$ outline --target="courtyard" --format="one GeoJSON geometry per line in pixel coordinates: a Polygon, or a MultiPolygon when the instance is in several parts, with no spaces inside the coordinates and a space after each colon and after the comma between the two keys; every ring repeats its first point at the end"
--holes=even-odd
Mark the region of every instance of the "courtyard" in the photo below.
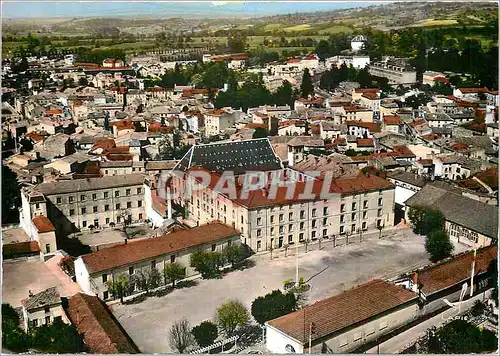
{"type": "MultiPolygon", "coordinates": [[[[214,319],[217,306],[230,299],[237,299],[250,309],[252,301],[257,297],[276,289],[282,288],[284,280],[294,280],[296,272],[296,248],[290,248],[285,258],[285,251],[274,251],[272,261],[269,253],[255,255],[250,258],[256,265],[245,270],[231,272],[221,279],[207,280],[199,280],[195,286],[176,290],[162,297],[150,297],[140,303],[124,305],[116,304],[111,307],[115,316],[142,352],[151,353],[172,352],[168,340],[168,332],[173,322],[186,317],[193,327],[206,319],[214,319]]],[[[321,251],[317,243],[309,245],[307,254],[303,245],[299,250],[299,276],[304,278],[311,285],[311,289],[307,294],[307,303],[311,303],[366,282],[374,278],[391,278],[430,263],[424,246],[425,242],[424,237],[416,235],[409,229],[401,228],[386,232],[380,240],[378,232],[364,235],[362,244],[357,238],[352,237],[350,245],[342,245],[334,248],[332,240],[323,242],[321,251]]],[[[467,249],[462,245],[455,245],[455,254],[467,249]]]]}
{"type": "Polygon", "coordinates": [[[15,307],[21,306],[21,300],[29,297],[29,291],[37,293],[51,287],[56,286],[61,296],[71,296],[81,291],[79,285],[71,280],[60,268],[58,264],[63,256],[57,255],[47,261],[43,262],[38,259],[20,260],[7,260],[3,261],[2,299],[4,303],[8,303],[15,307]]]}

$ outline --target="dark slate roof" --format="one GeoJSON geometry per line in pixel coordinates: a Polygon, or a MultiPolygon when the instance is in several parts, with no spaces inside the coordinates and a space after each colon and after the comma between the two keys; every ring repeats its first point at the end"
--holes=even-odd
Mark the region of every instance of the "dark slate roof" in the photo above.
{"type": "Polygon", "coordinates": [[[66,181],[62,181],[46,183],[42,183],[35,187],[35,190],[47,196],[58,194],[62,194],[78,192],[89,191],[137,185],[142,185],[145,175],[134,173],[133,174],[112,176],[97,178],[77,179],[66,181]]]}
{"type": "Polygon", "coordinates": [[[281,161],[275,153],[268,139],[264,138],[256,139],[237,141],[218,142],[207,144],[193,146],[174,169],[185,171],[194,166],[205,168],[214,172],[232,171],[236,174],[240,174],[248,171],[261,171],[278,170],[282,168],[281,161]]]}
{"type": "Polygon", "coordinates": [[[26,299],[22,300],[22,305],[28,310],[40,308],[56,304],[61,303],[59,292],[57,291],[57,287],[51,287],[39,293],[33,295],[26,299]]]}
{"type": "Polygon", "coordinates": [[[445,218],[447,220],[470,229],[494,239],[497,239],[498,231],[498,207],[480,202],[438,187],[428,184],[404,203],[408,206],[426,206],[441,211],[445,218]]]}
{"type": "Polygon", "coordinates": [[[388,172],[387,174],[387,179],[392,179],[400,181],[419,187],[424,187],[426,183],[424,179],[413,173],[408,172],[404,171],[396,171],[392,172],[388,172]]]}

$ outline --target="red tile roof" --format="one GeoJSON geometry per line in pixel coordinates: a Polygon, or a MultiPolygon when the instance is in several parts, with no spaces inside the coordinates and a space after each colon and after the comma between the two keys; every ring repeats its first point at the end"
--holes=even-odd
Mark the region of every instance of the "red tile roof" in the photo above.
{"type": "Polygon", "coordinates": [[[153,123],[148,126],[148,132],[156,132],[167,133],[171,133],[176,130],[174,126],[162,126],[161,123],[153,123]]]}
{"type": "Polygon", "coordinates": [[[304,344],[309,340],[308,327],[313,321],[317,329],[313,337],[313,341],[327,336],[397,307],[416,298],[417,294],[403,288],[376,278],[369,282],[346,291],[342,293],[317,302],[300,310],[272,320],[268,322],[269,325],[280,330],[289,336],[304,344]]]}
{"type": "Polygon", "coordinates": [[[224,110],[219,109],[215,109],[210,111],[205,115],[214,116],[220,116],[226,113],[224,110]]]}
{"type": "Polygon", "coordinates": [[[48,115],[59,115],[63,113],[62,109],[53,109],[51,110],[45,110],[45,114],[48,115]]]}
{"type": "Polygon", "coordinates": [[[53,231],[55,231],[55,228],[51,222],[48,218],[42,215],[41,215],[34,217],[32,221],[40,234],[41,233],[53,231]]]}
{"type": "Polygon", "coordinates": [[[489,91],[490,90],[486,87],[481,87],[483,88],[459,88],[459,89],[463,94],[470,93],[485,93],[489,91]]]}
{"type": "MultiPolygon", "coordinates": [[[[260,207],[293,204],[300,202],[321,200],[321,194],[323,187],[323,181],[320,177],[312,183],[311,194],[307,194],[307,198],[300,196],[308,187],[305,182],[287,182],[295,186],[292,197],[289,195],[287,186],[279,186],[274,197],[270,197],[270,192],[272,188],[268,185],[263,189],[248,192],[247,196],[243,197],[241,185],[236,184],[236,198],[231,199],[234,203],[247,207],[260,207]]],[[[352,178],[337,179],[332,181],[329,188],[329,193],[350,194],[375,190],[384,190],[393,188],[393,184],[384,179],[372,175],[366,176],[360,174],[359,176],[352,178]]],[[[222,188],[227,188],[227,182],[224,187],[217,186],[221,176],[214,172],[210,172],[204,168],[192,167],[187,172],[188,174],[193,171],[204,171],[210,174],[211,180],[208,185],[209,189],[213,190],[216,186],[222,188]]],[[[283,181],[286,178],[282,177],[283,181]]]]}
{"type": "Polygon", "coordinates": [[[132,120],[128,119],[124,119],[116,122],[113,122],[111,125],[116,127],[118,131],[130,129],[134,129],[135,128],[134,123],[132,120]]]}
{"type": "Polygon", "coordinates": [[[378,98],[378,97],[377,93],[373,92],[366,92],[361,95],[363,96],[361,97],[366,98],[370,100],[377,100],[378,98]]]}
{"type": "Polygon", "coordinates": [[[79,293],[69,298],[67,312],[72,324],[75,325],[79,333],[82,334],[85,344],[89,346],[93,354],[130,354],[141,353],[137,347],[121,327],[105,305],[98,297],[79,293]]]}
{"type": "Polygon", "coordinates": [[[436,77],[435,76],[434,81],[440,82],[445,84],[449,83],[449,80],[447,78],[439,76],[440,77],[436,77]]]}
{"type": "Polygon", "coordinates": [[[324,100],[323,98],[300,98],[296,100],[302,103],[309,104],[321,104],[325,101],[324,100]]]}
{"type": "MultiPolygon", "coordinates": [[[[424,269],[419,271],[415,272],[418,276],[418,280],[423,286],[422,291],[427,294],[433,293],[457,284],[466,279],[470,278],[474,252],[471,251],[424,269]]],[[[490,246],[477,251],[475,270],[476,274],[486,271],[490,262],[497,258],[498,246],[490,246]]]]}
{"type": "Polygon", "coordinates": [[[369,130],[371,134],[372,133],[376,133],[381,131],[381,124],[379,123],[368,122],[354,121],[346,121],[346,125],[349,126],[355,126],[365,128],[369,130]]]}
{"type": "Polygon", "coordinates": [[[356,91],[354,92],[359,93],[376,93],[380,92],[380,89],[378,88],[358,88],[354,90],[356,91]]]}
{"type": "Polygon", "coordinates": [[[295,58],[289,58],[287,61],[287,63],[300,63],[301,61],[301,59],[295,58]]]}
{"type": "Polygon", "coordinates": [[[395,115],[385,115],[383,118],[384,124],[387,125],[397,125],[401,124],[401,119],[399,116],[395,115]]]}
{"type": "Polygon", "coordinates": [[[25,241],[27,242],[14,243],[4,244],[2,247],[3,256],[8,255],[6,256],[11,255],[26,254],[40,252],[41,250],[38,242],[36,241],[25,241]]]}
{"type": "Polygon", "coordinates": [[[373,147],[374,145],[373,140],[370,138],[365,139],[359,138],[357,140],[357,146],[360,147],[373,147]]]}
{"type": "Polygon", "coordinates": [[[260,128],[267,129],[269,125],[257,123],[249,123],[244,127],[250,129],[255,129],[260,128]]]}
{"type": "Polygon", "coordinates": [[[166,254],[177,252],[185,249],[215,242],[215,241],[239,235],[237,230],[219,222],[215,222],[188,230],[184,230],[174,234],[169,234],[165,236],[133,242],[104,249],[82,256],[83,260],[88,267],[91,273],[95,273],[133,264],[145,260],[166,254]]]}
{"type": "Polygon", "coordinates": [[[96,150],[100,148],[104,150],[108,150],[108,149],[116,147],[116,144],[114,140],[105,138],[106,139],[102,139],[94,143],[94,144],[91,148],[91,150],[96,150]]]}
{"type": "Polygon", "coordinates": [[[26,133],[25,137],[28,138],[32,139],[35,143],[39,142],[43,140],[43,137],[37,133],[35,132],[31,132],[27,134],[26,133]]]}

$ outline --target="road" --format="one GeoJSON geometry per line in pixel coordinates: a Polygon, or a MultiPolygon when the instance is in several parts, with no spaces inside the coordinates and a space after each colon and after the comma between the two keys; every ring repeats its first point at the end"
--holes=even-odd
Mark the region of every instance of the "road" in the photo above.
{"type": "MultiPolygon", "coordinates": [[[[479,300],[481,301],[485,299],[485,297],[489,296],[489,293],[481,293],[468,300],[464,301],[460,308],[461,312],[459,314],[457,307],[451,308],[413,327],[380,344],[379,347],[376,346],[366,351],[366,353],[373,354],[379,353],[388,354],[394,354],[399,353],[415,342],[422,336],[424,336],[428,329],[434,326],[439,327],[446,323],[448,319],[456,316],[465,314],[473,305],[475,301],[479,300]]],[[[443,301],[443,306],[445,305],[443,301]]]]}

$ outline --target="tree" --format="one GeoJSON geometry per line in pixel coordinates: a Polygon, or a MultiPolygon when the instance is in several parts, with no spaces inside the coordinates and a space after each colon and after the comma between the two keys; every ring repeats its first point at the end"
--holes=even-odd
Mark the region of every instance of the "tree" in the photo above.
{"type": "Polygon", "coordinates": [[[228,46],[231,52],[233,53],[237,53],[244,52],[246,47],[246,35],[244,31],[233,30],[231,31],[230,31],[227,38],[228,46]]]}
{"type": "Polygon", "coordinates": [[[29,346],[29,341],[27,336],[19,326],[19,317],[17,313],[11,305],[3,303],[2,306],[2,343],[3,347],[11,351],[16,352],[21,352],[26,351],[29,346]]]}
{"type": "Polygon", "coordinates": [[[330,53],[330,46],[327,40],[320,40],[316,46],[316,53],[321,61],[324,61],[329,57],[330,53]]]}
{"type": "Polygon", "coordinates": [[[252,136],[253,139],[262,138],[266,138],[268,135],[268,133],[266,129],[264,128],[259,128],[261,127],[257,128],[256,128],[252,136]]]}
{"type": "Polygon", "coordinates": [[[433,230],[440,230],[444,228],[444,217],[440,211],[420,206],[410,207],[409,215],[409,219],[413,227],[413,233],[421,235],[426,235],[433,230]]]}
{"type": "Polygon", "coordinates": [[[203,279],[216,278],[220,276],[220,269],[224,264],[224,258],[222,254],[216,251],[210,252],[200,252],[202,251],[191,254],[190,259],[190,264],[197,272],[201,274],[203,279]]]}
{"type": "Polygon", "coordinates": [[[218,336],[218,332],[217,325],[209,321],[204,321],[197,326],[192,329],[192,333],[199,347],[205,347],[213,344],[215,340],[216,340],[218,336]]]}
{"type": "Polygon", "coordinates": [[[428,353],[435,354],[465,354],[490,352],[497,349],[498,340],[494,332],[487,329],[481,329],[465,320],[454,320],[436,331],[429,339],[428,344],[428,353]]]}
{"type": "Polygon", "coordinates": [[[429,102],[433,100],[432,99],[430,95],[425,93],[421,93],[421,94],[411,96],[405,99],[405,103],[406,105],[411,107],[414,109],[416,109],[423,105],[425,105],[429,102]]]}
{"type": "Polygon", "coordinates": [[[312,82],[311,76],[308,68],[305,68],[303,73],[301,86],[300,87],[301,97],[304,98],[308,98],[314,94],[314,88],[312,82]]]}
{"type": "Polygon", "coordinates": [[[184,278],[186,274],[186,270],[181,264],[177,262],[172,262],[174,263],[167,264],[164,269],[164,275],[165,283],[166,285],[167,281],[172,283],[172,287],[175,288],[175,282],[184,278]]]}
{"type": "Polygon", "coordinates": [[[217,322],[221,330],[223,330],[227,337],[234,336],[237,329],[242,327],[246,325],[249,321],[249,316],[248,312],[242,303],[238,301],[234,300],[230,300],[220,306],[217,310],[217,322]]]}
{"type": "Polygon", "coordinates": [[[19,221],[19,216],[18,209],[21,205],[21,196],[20,191],[19,184],[17,180],[17,176],[10,168],[5,165],[2,165],[2,224],[15,223],[19,221]]]}
{"type": "Polygon", "coordinates": [[[161,276],[159,272],[156,268],[151,268],[144,270],[140,269],[136,275],[136,283],[140,289],[146,291],[146,294],[149,294],[150,290],[157,288],[160,284],[161,280],[161,276]]]}
{"type": "Polygon", "coordinates": [[[179,353],[183,353],[189,348],[193,346],[195,342],[194,338],[191,332],[191,328],[189,323],[187,319],[182,319],[174,323],[170,329],[169,334],[169,341],[170,347],[179,353]]]}
{"type": "Polygon", "coordinates": [[[85,351],[85,347],[82,335],[78,333],[76,326],[63,323],[60,318],[56,318],[52,324],[45,324],[42,326],[31,329],[31,345],[36,349],[45,353],[79,353],[85,351]]]}
{"type": "Polygon", "coordinates": [[[263,325],[265,322],[290,313],[297,309],[297,301],[294,293],[288,293],[284,294],[279,290],[274,290],[263,297],[261,296],[255,299],[252,304],[251,311],[252,316],[259,324],[263,325]]]}
{"type": "Polygon", "coordinates": [[[119,275],[113,280],[108,281],[107,284],[108,290],[115,299],[120,297],[120,302],[123,303],[123,299],[129,286],[129,278],[125,275],[121,274],[123,275],[119,275]]]}
{"type": "Polygon", "coordinates": [[[429,233],[426,238],[426,244],[425,242],[426,251],[430,254],[432,262],[436,262],[445,258],[449,257],[454,248],[453,244],[450,241],[448,234],[444,230],[438,229],[440,230],[434,230],[429,233]]]}
{"type": "Polygon", "coordinates": [[[89,83],[86,77],[81,77],[78,82],[78,85],[81,86],[88,86],[89,84],[89,83]]]}
{"type": "Polygon", "coordinates": [[[226,261],[232,265],[234,267],[238,266],[243,260],[245,256],[242,245],[230,245],[225,248],[222,252],[223,255],[226,261]]]}

